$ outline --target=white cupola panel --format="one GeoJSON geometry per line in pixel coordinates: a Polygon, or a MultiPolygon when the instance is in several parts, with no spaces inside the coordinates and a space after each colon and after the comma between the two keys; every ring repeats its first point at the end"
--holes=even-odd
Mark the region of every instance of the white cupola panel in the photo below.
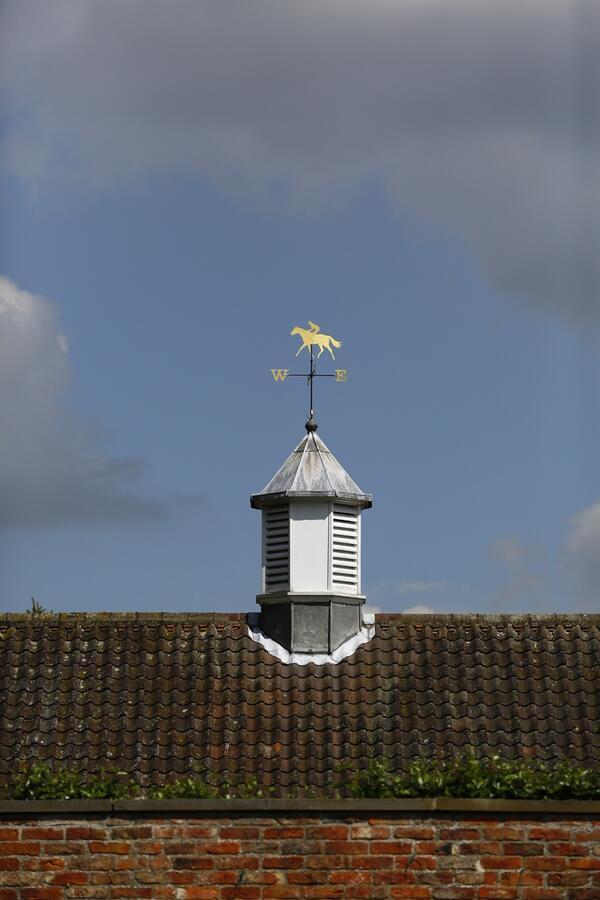
{"type": "Polygon", "coordinates": [[[330,583],[330,517],[331,503],[327,500],[302,499],[290,501],[290,590],[294,592],[321,592],[331,590],[330,583]]]}

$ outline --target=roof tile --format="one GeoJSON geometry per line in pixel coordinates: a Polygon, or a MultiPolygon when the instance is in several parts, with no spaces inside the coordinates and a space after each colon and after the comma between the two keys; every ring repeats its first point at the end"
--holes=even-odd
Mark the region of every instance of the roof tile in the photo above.
{"type": "Polygon", "coordinates": [[[199,774],[214,781],[242,780],[251,775],[285,789],[297,784],[323,788],[339,779],[339,763],[362,765],[368,756],[387,758],[393,767],[406,767],[414,757],[442,756],[472,750],[481,756],[497,751],[508,757],[532,754],[542,759],[570,758],[589,765],[600,765],[600,616],[503,617],[378,615],[374,638],[337,665],[286,666],[249,638],[244,616],[236,614],[68,614],[36,616],[8,614],[0,618],[0,773],[7,776],[19,762],[41,759],[92,771],[113,764],[147,785],[171,776],[199,774]]]}

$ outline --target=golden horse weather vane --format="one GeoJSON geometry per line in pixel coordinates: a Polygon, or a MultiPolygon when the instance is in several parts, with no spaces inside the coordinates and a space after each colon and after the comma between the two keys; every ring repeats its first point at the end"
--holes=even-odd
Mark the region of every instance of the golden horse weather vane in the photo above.
{"type": "Polygon", "coordinates": [[[309,353],[310,359],[310,370],[306,373],[292,373],[287,369],[271,369],[272,374],[275,381],[283,382],[288,377],[306,377],[310,395],[309,416],[306,426],[307,432],[316,431],[317,425],[314,415],[313,400],[313,383],[315,378],[320,377],[334,378],[339,382],[347,382],[348,374],[346,369],[335,369],[334,373],[316,373],[316,362],[324,351],[328,351],[334,361],[336,359],[332,348],[340,349],[343,343],[330,335],[322,333],[319,325],[309,320],[308,327],[294,326],[290,333],[293,336],[298,335],[302,340],[296,353],[297,357],[305,347],[309,353]],[[318,351],[315,357],[315,347],[318,351]]]}

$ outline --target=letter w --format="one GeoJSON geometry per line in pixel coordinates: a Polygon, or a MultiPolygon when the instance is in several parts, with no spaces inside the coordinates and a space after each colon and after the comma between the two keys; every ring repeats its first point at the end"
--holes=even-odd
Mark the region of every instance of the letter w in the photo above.
{"type": "Polygon", "coordinates": [[[289,372],[289,369],[271,369],[272,374],[275,381],[284,381],[289,372]]]}

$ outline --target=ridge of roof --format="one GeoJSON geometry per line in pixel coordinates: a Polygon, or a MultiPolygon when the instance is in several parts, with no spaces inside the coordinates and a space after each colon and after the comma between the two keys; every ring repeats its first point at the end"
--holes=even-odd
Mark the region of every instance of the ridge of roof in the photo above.
{"type": "MultiPolygon", "coordinates": [[[[0,612],[0,625],[5,625],[11,622],[74,622],[80,620],[86,622],[151,622],[155,621],[196,624],[246,624],[248,613],[236,612],[213,612],[111,611],[97,612],[83,611],[61,612],[46,612],[32,616],[31,612],[7,612],[0,612]]],[[[380,624],[464,624],[501,625],[535,623],[540,624],[548,624],[570,622],[600,623],[600,613],[569,612],[565,613],[495,613],[491,614],[477,613],[402,613],[380,612],[375,614],[375,623],[380,624]]]]}

